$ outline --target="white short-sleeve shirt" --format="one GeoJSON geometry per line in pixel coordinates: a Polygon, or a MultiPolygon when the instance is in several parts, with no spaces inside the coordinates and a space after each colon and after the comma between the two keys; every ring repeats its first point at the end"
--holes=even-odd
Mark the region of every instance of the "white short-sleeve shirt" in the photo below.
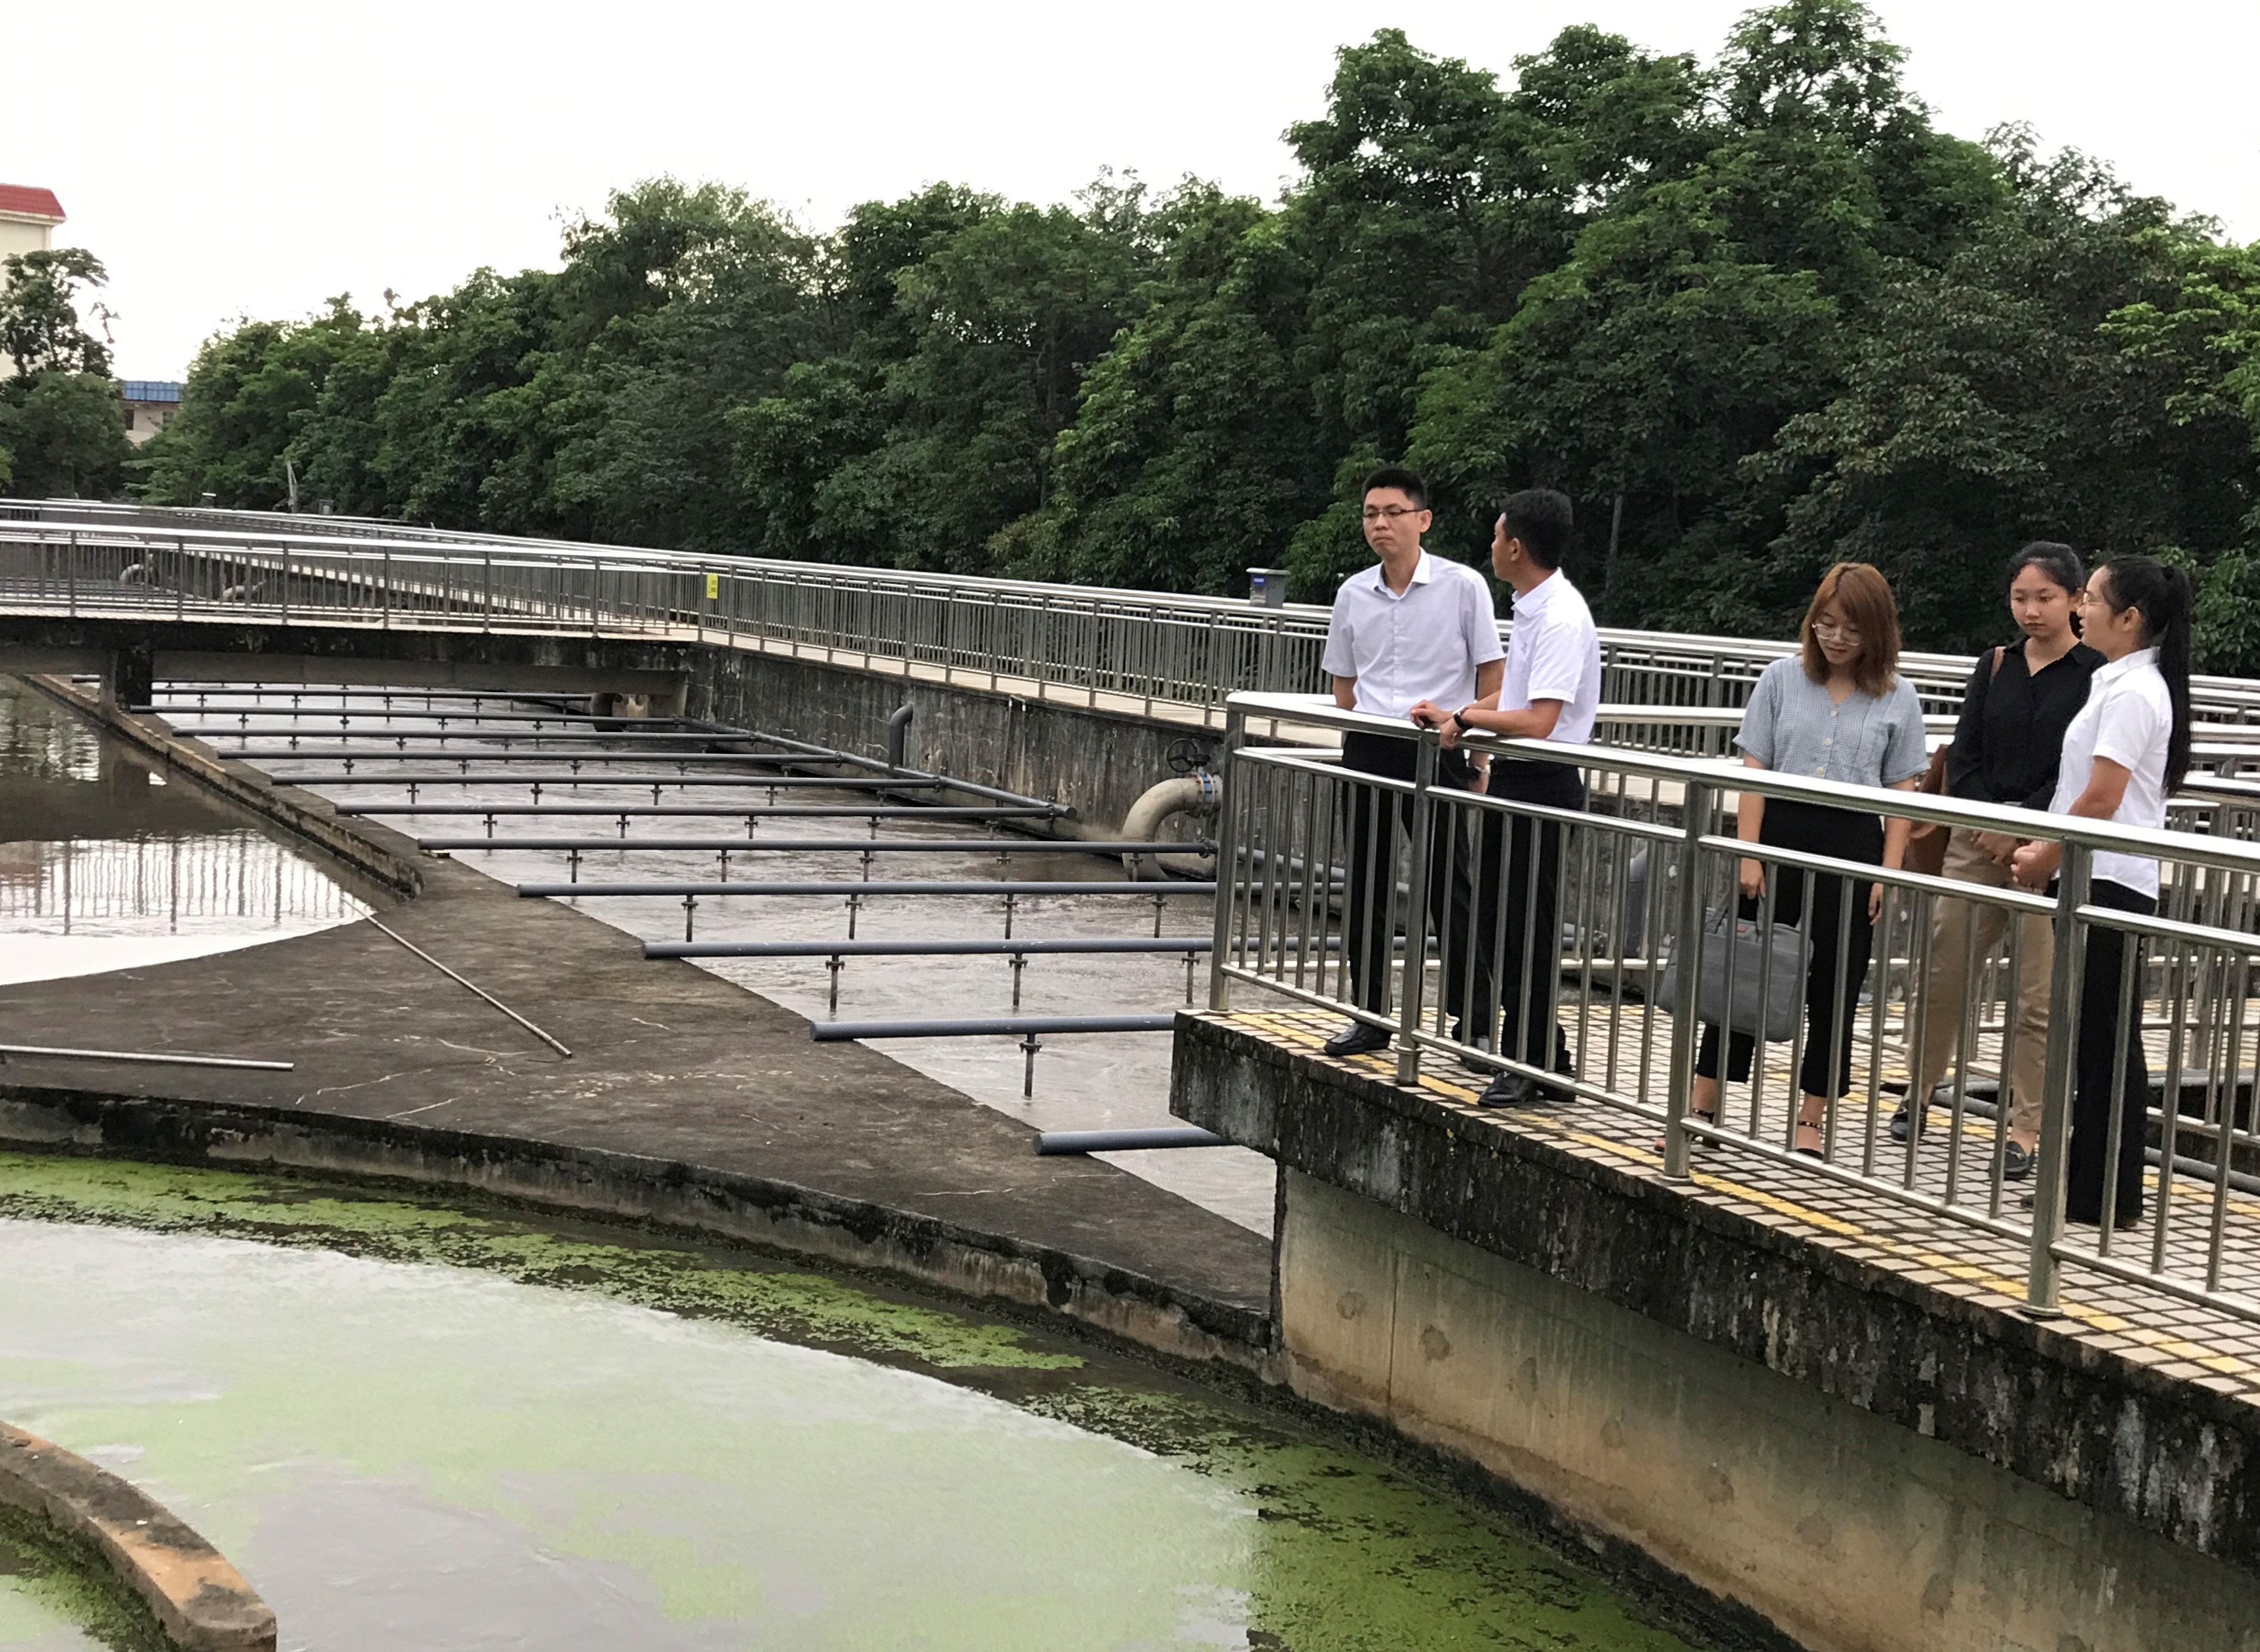
{"type": "Polygon", "coordinates": [[[1330,676],[1355,678],[1355,710],[1401,720],[1423,698],[1455,711],[1476,698],[1475,669],[1504,655],[1491,592],[1479,574],[1466,565],[1435,557],[1423,550],[1403,594],[1390,590],[1378,563],[1344,580],[1333,607],[1322,667],[1330,676]]]}
{"type": "MultiPolygon", "coordinates": [[[[2142,649],[2100,667],[2092,679],[2088,698],[2066,731],[2051,812],[2066,813],[2088,786],[2096,758],[2113,762],[2129,771],[2128,785],[2112,821],[2121,825],[2163,829],[2166,817],[2165,772],[2173,714],[2170,690],[2157,668],[2156,649],[2142,649]]],[[[2104,852],[2093,856],[2091,879],[2114,883],[2155,898],[2160,890],[2157,861],[2149,856],[2104,852]]]]}
{"type": "Polygon", "coordinates": [[[1600,701],[1602,668],[1598,633],[1587,603],[1564,574],[1556,571],[1533,590],[1515,597],[1499,709],[1509,712],[1522,710],[1541,700],[1560,701],[1562,709],[1549,740],[1566,743],[1590,744],[1600,701]]]}

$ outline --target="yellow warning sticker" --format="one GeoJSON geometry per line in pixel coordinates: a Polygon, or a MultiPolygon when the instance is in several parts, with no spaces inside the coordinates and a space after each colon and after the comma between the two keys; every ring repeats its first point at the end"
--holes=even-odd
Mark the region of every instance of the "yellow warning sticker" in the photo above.
{"type": "Polygon", "coordinates": [[[709,600],[719,598],[719,574],[710,573],[705,576],[705,596],[709,600]]]}

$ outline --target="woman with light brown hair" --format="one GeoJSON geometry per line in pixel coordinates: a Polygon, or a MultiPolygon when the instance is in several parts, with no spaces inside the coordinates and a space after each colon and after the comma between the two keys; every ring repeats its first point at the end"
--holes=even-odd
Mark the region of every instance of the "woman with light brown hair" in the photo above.
{"type": "MultiPolygon", "coordinates": [[[[1755,686],[1736,740],[1747,767],[1869,787],[1913,790],[1927,767],[1920,705],[1912,685],[1897,674],[1900,642],[1896,604],[1887,581],[1868,563],[1839,563],[1822,578],[1801,626],[1799,652],[1769,665],[1755,686]]],[[[1799,1077],[1802,1096],[1792,1141],[1794,1151],[1820,1157],[1827,1105],[1849,1087],[1854,1007],[1869,969],[1882,885],[1846,892],[1844,877],[1784,867],[1770,873],[1763,861],[1744,857],[1738,870],[1741,915],[1802,926],[1812,951],[1805,998],[1806,1029],[1799,1077]]],[[[1898,819],[1888,825],[1849,797],[1844,806],[1769,799],[1744,792],[1736,812],[1741,841],[1897,869],[1903,863],[1910,823],[1898,819]]],[[[1720,1098],[1720,1028],[1705,1026],[1689,1106],[1699,1118],[1715,1119],[1720,1098]]],[[[1756,1046],[1751,1035],[1735,1032],[1727,1041],[1728,1079],[1747,1082],[1756,1046]]]]}

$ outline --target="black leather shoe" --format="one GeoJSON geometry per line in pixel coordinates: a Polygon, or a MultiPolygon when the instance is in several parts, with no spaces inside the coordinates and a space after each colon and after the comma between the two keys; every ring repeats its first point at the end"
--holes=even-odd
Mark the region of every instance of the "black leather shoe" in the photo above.
{"type": "Polygon", "coordinates": [[[1495,1076],[1478,1098],[1478,1105],[1488,1107],[1526,1108],[1542,1105],[1547,1098],[1542,1086],[1525,1075],[1502,1071],[1495,1076]]]}
{"type": "Polygon", "coordinates": [[[2003,1146],[2003,1176],[2005,1181],[2023,1181],[2031,1175],[2035,1155],[2012,1139],[2003,1146]]]}
{"type": "MultiPolygon", "coordinates": [[[[1498,1069],[1467,1054],[1462,1054],[1458,1059],[1462,1067],[1470,1073],[1479,1076],[1490,1076],[1498,1069]]],[[[1487,1054],[1491,1053],[1491,1041],[1487,1034],[1477,1034],[1472,1039],[1463,1037],[1455,1028],[1454,1037],[1455,1041],[1470,1047],[1472,1050],[1487,1054]]]]}
{"type": "Polygon", "coordinates": [[[1361,1021],[1352,1023],[1325,1043],[1324,1053],[1334,1058],[1346,1058],[1379,1051],[1389,1047],[1392,1041],[1392,1034],[1387,1030],[1361,1021]]]}

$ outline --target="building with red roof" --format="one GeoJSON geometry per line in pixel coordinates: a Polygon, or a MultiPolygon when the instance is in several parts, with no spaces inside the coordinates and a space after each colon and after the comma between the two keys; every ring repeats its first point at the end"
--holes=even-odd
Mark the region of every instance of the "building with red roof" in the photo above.
{"type": "Polygon", "coordinates": [[[54,193],[47,189],[0,183],[0,259],[51,247],[53,230],[66,220],[63,210],[54,193]]]}

